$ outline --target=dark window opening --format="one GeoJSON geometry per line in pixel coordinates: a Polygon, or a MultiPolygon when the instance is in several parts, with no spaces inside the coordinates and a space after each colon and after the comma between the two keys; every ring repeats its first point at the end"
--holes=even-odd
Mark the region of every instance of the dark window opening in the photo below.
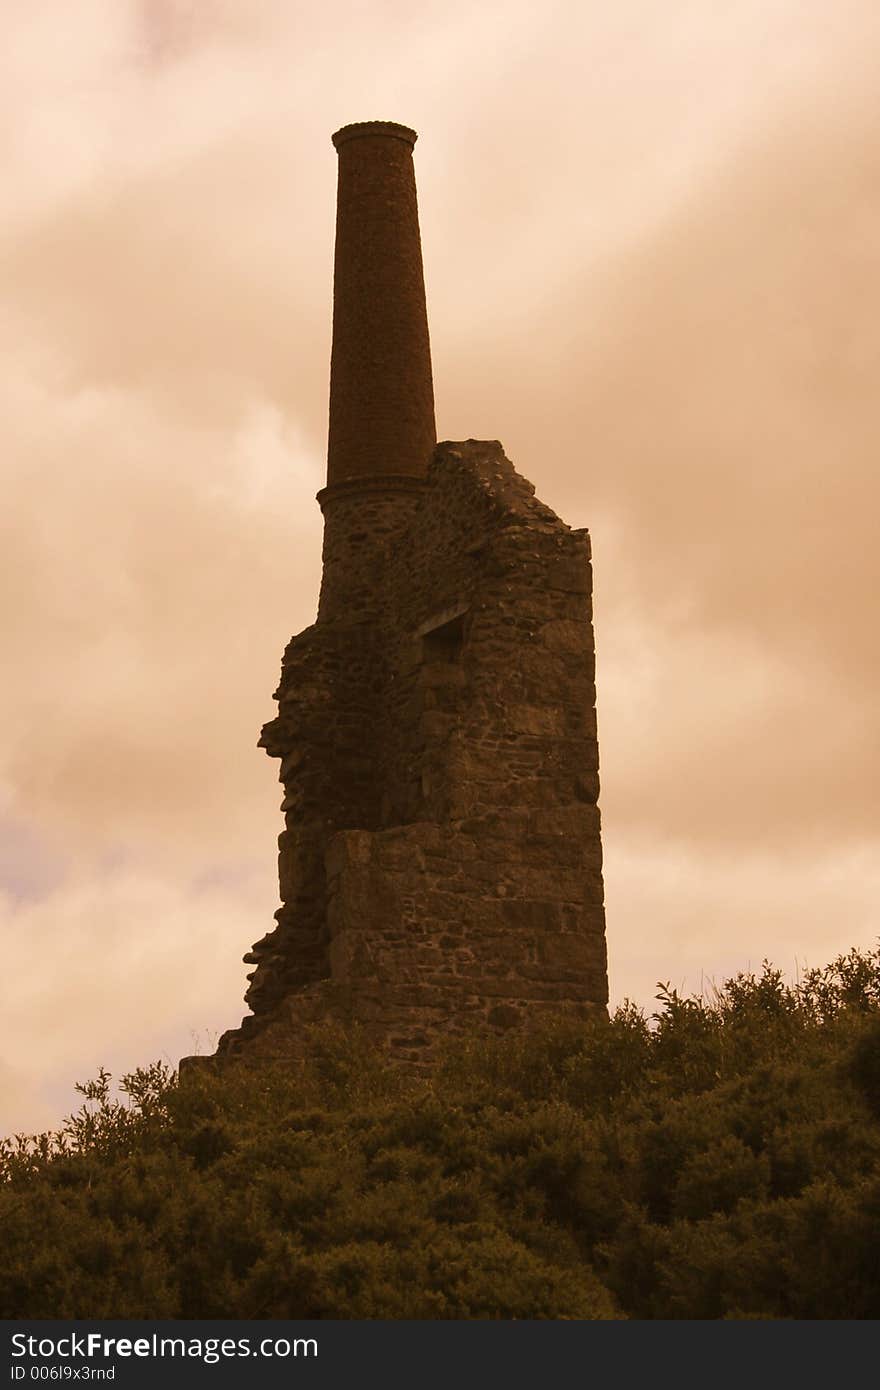
{"type": "Polygon", "coordinates": [[[464,640],[464,614],[461,614],[424,634],[422,638],[423,656],[426,661],[435,662],[456,662],[459,658],[464,640]]]}

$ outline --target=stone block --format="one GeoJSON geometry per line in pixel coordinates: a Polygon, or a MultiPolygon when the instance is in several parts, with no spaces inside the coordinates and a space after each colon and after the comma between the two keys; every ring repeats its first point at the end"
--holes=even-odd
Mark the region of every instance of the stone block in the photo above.
{"type": "Polygon", "coordinates": [[[599,810],[595,805],[578,803],[567,806],[537,809],[531,812],[528,823],[529,833],[536,835],[565,837],[578,842],[588,841],[598,837],[599,829],[599,810]]]}
{"type": "Polygon", "coordinates": [[[571,932],[564,932],[543,934],[537,942],[538,961],[543,964],[566,971],[595,967],[601,960],[601,953],[594,938],[571,932]]]}
{"type": "Polygon", "coordinates": [[[372,854],[373,837],[370,832],[359,830],[340,831],[330,839],[327,847],[325,863],[328,876],[334,877],[350,866],[358,865],[363,866],[369,864],[372,854]]]}
{"type": "Polygon", "coordinates": [[[588,594],[591,589],[591,575],[590,566],[584,555],[560,555],[548,564],[545,574],[546,589],[567,593],[588,594]]]}
{"type": "Polygon", "coordinates": [[[590,650],[592,646],[592,633],[586,623],[557,618],[544,624],[539,631],[539,637],[544,647],[551,652],[577,655],[590,650]]]}
{"type": "Polygon", "coordinates": [[[522,1023],[522,1014],[515,1006],[508,1004],[499,1004],[492,1007],[487,1014],[487,1022],[493,1027],[506,1031],[517,1026],[522,1023]]]}
{"type": "Polygon", "coordinates": [[[564,710],[558,707],[543,705],[510,705],[505,712],[505,723],[513,733],[544,737],[564,735],[566,731],[564,710]]]}
{"type": "Polygon", "coordinates": [[[515,932],[539,935],[546,933],[559,933],[563,925],[563,908],[558,902],[521,899],[508,899],[500,904],[499,913],[501,922],[515,932]]]}

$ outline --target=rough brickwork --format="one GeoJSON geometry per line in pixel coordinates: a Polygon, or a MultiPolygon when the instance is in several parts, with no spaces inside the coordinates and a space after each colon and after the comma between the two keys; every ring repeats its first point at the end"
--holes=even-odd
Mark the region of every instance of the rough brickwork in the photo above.
{"type": "Polygon", "coordinates": [[[543,506],[494,441],[434,445],[433,395],[412,156],[415,132],[392,123],[372,121],[338,131],[339,181],[327,487],[319,495],[325,521],[322,586],[316,624],[291,640],[284,655],[276,718],[264,727],[260,743],[280,764],[286,827],[279,840],[280,895],[277,924],[244,958],[255,967],[246,999],[253,1013],[220,1042],[220,1056],[288,1058],[302,1053],[305,1024],[328,1019],[358,1024],[394,1058],[415,1069],[427,1067],[444,1036],[525,1027],[548,1010],[582,1015],[607,1003],[589,541],[543,506]]]}
{"type": "Polygon", "coordinates": [[[415,132],[390,122],[369,122],[347,126],[333,137],[339,156],[328,460],[328,483],[380,474],[424,474],[435,438],[432,374],[413,159],[415,132]]]}

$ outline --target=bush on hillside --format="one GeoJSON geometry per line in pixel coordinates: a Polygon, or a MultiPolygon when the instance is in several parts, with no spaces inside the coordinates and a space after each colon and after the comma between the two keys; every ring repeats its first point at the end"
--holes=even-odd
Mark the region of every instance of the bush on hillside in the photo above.
{"type": "Polygon", "coordinates": [[[849,953],[789,987],[769,964],[758,975],[739,975],[709,1000],[687,999],[664,987],[652,1020],[630,1004],[586,1025],[553,1021],[531,1034],[468,1040],[448,1052],[430,1081],[412,1081],[384,1064],[357,1036],[316,1028],[309,1063],[298,1070],[206,1070],[181,1084],[160,1063],[123,1077],[115,1100],[106,1071],[80,1088],[84,1102],[57,1133],[0,1142],[0,1221],[6,1253],[0,1272],[0,1317],[261,1318],[864,1318],[880,1316],[880,962],[879,951],[849,953]]]}

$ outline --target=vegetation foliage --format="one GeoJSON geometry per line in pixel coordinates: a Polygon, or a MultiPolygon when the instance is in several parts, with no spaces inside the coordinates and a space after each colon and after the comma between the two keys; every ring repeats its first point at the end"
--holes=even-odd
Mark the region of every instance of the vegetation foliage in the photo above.
{"type": "Polygon", "coordinates": [[[710,999],[687,999],[664,987],[651,1020],[631,1004],[587,1025],[551,1024],[534,1033],[457,1045],[430,1080],[412,1080],[385,1066],[360,1039],[325,1028],[313,1031],[309,1063],[285,1070],[201,1069],[181,1084],[161,1063],[124,1077],[114,1100],[107,1072],[79,1088],[84,1102],[57,1133],[0,1142],[0,1317],[259,1318],[880,1318],[880,951],[848,954],[788,987],[773,967],[732,979],[710,999]]]}

